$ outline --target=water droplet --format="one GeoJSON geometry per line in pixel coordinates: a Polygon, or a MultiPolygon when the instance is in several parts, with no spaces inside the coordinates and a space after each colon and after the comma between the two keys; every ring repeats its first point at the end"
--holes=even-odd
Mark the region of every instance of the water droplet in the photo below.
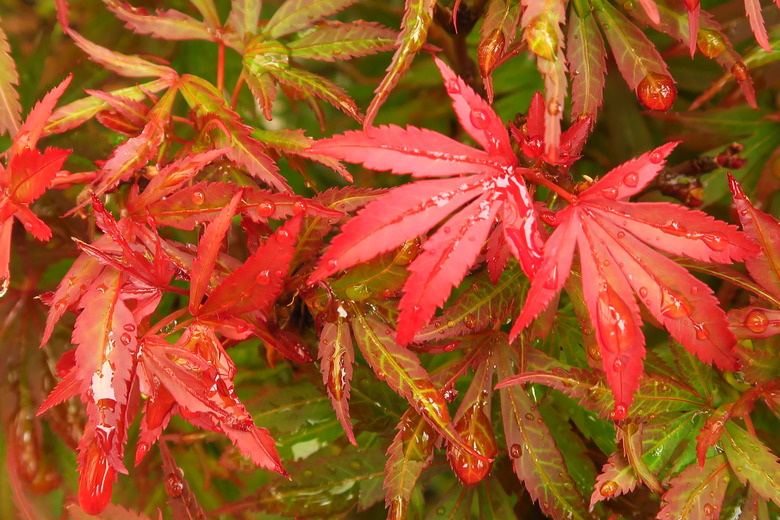
{"type": "Polygon", "coordinates": [[[638,175],[635,173],[629,173],[624,176],[623,181],[625,185],[632,188],[637,186],[638,184],[638,175]]]}
{"type": "Polygon", "coordinates": [[[687,301],[683,298],[681,294],[669,289],[663,288],[662,291],[661,314],[668,318],[675,319],[681,319],[690,316],[691,310],[687,301]]]}
{"type": "Polygon", "coordinates": [[[540,219],[546,224],[552,227],[556,227],[558,225],[556,216],[555,212],[548,210],[541,210],[539,214],[540,219]]]}
{"type": "Polygon", "coordinates": [[[640,82],[637,88],[637,94],[643,105],[649,109],[660,111],[666,111],[671,108],[677,95],[672,78],[666,75],[651,72],[640,82]]]}
{"type": "Polygon", "coordinates": [[[489,123],[489,114],[485,110],[479,109],[474,109],[470,114],[470,120],[472,125],[479,130],[483,130],[487,128],[489,123]]]}
{"type": "Polygon", "coordinates": [[[305,202],[301,201],[296,201],[298,202],[293,203],[293,211],[298,214],[303,213],[307,211],[307,205],[305,202]]]}
{"type": "Polygon", "coordinates": [[[205,196],[203,192],[199,190],[195,190],[191,195],[191,199],[192,203],[196,206],[201,206],[205,201],[205,196]]]}
{"type": "Polygon", "coordinates": [[[558,278],[558,268],[557,264],[553,264],[552,268],[549,275],[543,283],[544,288],[550,290],[554,290],[557,288],[558,278]]]}
{"type": "Polygon", "coordinates": [[[747,315],[744,324],[746,328],[755,333],[759,334],[766,331],[770,322],[764,311],[757,309],[752,309],[747,315]]]}
{"type": "Polygon", "coordinates": [[[697,46],[703,55],[709,58],[716,58],[723,54],[726,49],[726,44],[724,38],[718,33],[712,30],[700,29],[697,35],[697,46]]]}
{"type": "Polygon", "coordinates": [[[528,413],[525,416],[525,418],[529,421],[533,421],[535,418],[534,414],[528,413]]]}
{"type": "Polygon", "coordinates": [[[455,78],[451,78],[446,81],[445,85],[446,91],[452,94],[457,94],[461,92],[459,81],[455,78]]]}
{"type": "Polygon", "coordinates": [[[690,292],[693,296],[694,295],[698,294],[699,290],[700,289],[696,286],[692,286],[694,287],[691,287],[690,292]]]}
{"type": "Polygon", "coordinates": [[[360,470],[362,467],[362,463],[358,460],[351,460],[349,464],[350,468],[354,470],[360,470]]]}
{"type": "Polygon", "coordinates": [[[256,283],[260,285],[265,285],[269,283],[270,279],[270,274],[268,270],[264,270],[260,272],[259,272],[256,278],[256,283]]]}
{"type": "Polygon", "coordinates": [[[24,227],[27,231],[31,231],[33,228],[33,224],[30,222],[26,222],[24,223],[24,227]]]}
{"type": "Polygon", "coordinates": [[[291,237],[289,232],[287,230],[283,229],[278,229],[277,234],[279,241],[284,242],[288,241],[291,237]]]}
{"type": "Polygon", "coordinates": [[[617,199],[618,193],[618,189],[614,187],[610,187],[602,190],[602,195],[607,198],[613,200],[617,199]]]}
{"type": "Polygon", "coordinates": [[[120,337],[120,341],[123,345],[128,346],[132,341],[132,339],[130,335],[126,333],[122,333],[120,337]]]}
{"type": "Polygon", "coordinates": [[[438,507],[436,511],[437,515],[442,516],[445,514],[446,510],[444,507],[438,507]]]}
{"type": "Polygon", "coordinates": [[[269,201],[263,201],[258,204],[256,210],[260,217],[269,217],[275,213],[276,207],[274,203],[269,201]]]}
{"type": "Polygon", "coordinates": [[[136,330],[136,326],[133,324],[128,323],[123,326],[124,330],[128,332],[133,332],[136,330]]]}
{"type": "Polygon", "coordinates": [[[696,338],[699,340],[705,340],[709,338],[709,334],[702,324],[694,322],[693,326],[696,332],[696,338]]]}
{"type": "Polygon", "coordinates": [[[599,489],[600,494],[605,497],[611,497],[617,492],[619,488],[618,484],[613,481],[609,480],[604,482],[599,489]]]}
{"type": "Polygon", "coordinates": [[[624,419],[627,415],[628,407],[623,403],[616,403],[614,409],[612,416],[614,420],[619,420],[624,419]]]}
{"type": "Polygon", "coordinates": [[[446,226],[442,228],[442,231],[446,234],[450,233],[451,232],[451,228],[448,226],[446,226]]]}
{"type": "Polygon", "coordinates": [[[706,503],[703,508],[703,511],[705,515],[713,517],[715,512],[715,507],[708,503],[706,503]]]}
{"type": "Polygon", "coordinates": [[[474,329],[476,326],[476,319],[474,315],[472,314],[468,314],[463,318],[464,324],[465,326],[470,329],[474,329]]]}
{"type": "Polygon", "coordinates": [[[176,498],[180,497],[183,493],[184,489],[184,484],[180,478],[174,473],[169,473],[165,479],[165,486],[166,492],[169,497],[176,498]]]}
{"type": "Polygon", "coordinates": [[[597,360],[601,360],[602,358],[601,354],[600,349],[597,344],[593,343],[587,347],[588,356],[589,355],[592,359],[597,360]]]}
{"type": "Polygon", "coordinates": [[[702,241],[710,248],[715,251],[722,251],[729,247],[729,243],[726,237],[722,234],[712,232],[714,233],[706,233],[701,236],[702,241]]]}
{"type": "Polygon", "coordinates": [[[749,74],[747,66],[743,62],[739,61],[732,66],[731,71],[735,78],[739,81],[745,81],[749,78],[749,74]]]}
{"type": "Polygon", "coordinates": [[[547,110],[548,114],[555,116],[559,114],[561,110],[561,105],[556,100],[552,100],[548,103],[547,110]]]}
{"type": "Polygon", "coordinates": [[[350,299],[354,301],[363,301],[367,299],[372,296],[372,291],[366,285],[360,284],[348,287],[345,291],[345,295],[350,299]]]}
{"type": "Polygon", "coordinates": [[[613,365],[613,369],[614,371],[619,373],[625,370],[626,366],[626,364],[622,357],[619,356],[614,360],[613,365]]]}
{"type": "Polygon", "coordinates": [[[0,297],[2,297],[6,295],[8,291],[10,283],[10,278],[4,278],[0,287],[0,297]]]}
{"type": "Polygon", "coordinates": [[[136,465],[141,461],[150,450],[150,446],[148,442],[140,441],[137,445],[135,457],[136,465]]]}
{"type": "Polygon", "coordinates": [[[516,443],[511,445],[509,449],[509,453],[510,457],[515,458],[519,458],[522,454],[522,447],[518,444],[516,443]]]}

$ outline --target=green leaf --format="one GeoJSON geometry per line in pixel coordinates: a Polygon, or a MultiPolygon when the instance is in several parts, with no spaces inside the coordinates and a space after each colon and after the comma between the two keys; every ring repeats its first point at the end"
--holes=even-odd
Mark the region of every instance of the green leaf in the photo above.
{"type": "Polygon", "coordinates": [[[312,31],[305,34],[288,45],[292,57],[328,61],[343,60],[389,50],[395,46],[396,32],[377,24],[360,20],[352,23],[330,22],[320,24],[312,31]]]}
{"type": "Polygon", "coordinates": [[[326,388],[334,410],[349,440],[353,445],[357,445],[350,421],[348,404],[354,359],[354,351],[348,323],[340,316],[333,322],[329,322],[324,325],[320,335],[319,352],[323,382],[326,388]]]}
{"type": "Polygon", "coordinates": [[[388,252],[348,270],[345,274],[329,285],[338,299],[350,299],[354,301],[362,301],[372,297],[377,298],[382,297],[383,292],[393,294],[400,290],[409,275],[406,266],[408,262],[406,247],[402,247],[394,251],[388,252]]]}
{"type": "Polygon", "coordinates": [[[498,321],[502,321],[513,309],[515,304],[519,302],[527,287],[527,279],[516,263],[512,263],[512,268],[504,270],[496,285],[492,283],[487,272],[483,272],[473,277],[467,289],[437,318],[415,335],[415,342],[440,340],[481,331],[498,321]]]}
{"type": "Polygon", "coordinates": [[[696,464],[691,464],[675,478],[671,480],[669,489],[664,495],[663,499],[667,503],[657,515],[658,519],[670,517],[694,520],[709,520],[715,518],[720,518],[720,512],[727,487],[730,477],[729,466],[725,458],[721,453],[705,461],[705,465],[701,468],[696,464]]]}
{"type": "Polygon", "coordinates": [[[277,10],[268,22],[263,33],[274,39],[305,29],[324,17],[334,14],[351,5],[358,0],[286,0],[284,4],[277,10]]]}
{"type": "Polygon", "coordinates": [[[109,9],[115,14],[117,18],[126,22],[128,27],[138,34],[148,34],[156,38],[171,40],[183,40],[198,39],[210,41],[216,39],[216,33],[212,33],[204,23],[174,9],[157,11],[156,15],[145,14],[127,4],[104,0],[109,9]]]}
{"type": "Polygon", "coordinates": [[[700,361],[679,343],[673,341],[671,344],[671,349],[674,355],[674,362],[679,374],[675,378],[689,385],[704,401],[708,402],[712,400],[713,396],[712,390],[713,386],[713,369],[711,365],[705,364],[700,361]]]}
{"type": "Polygon", "coordinates": [[[398,47],[388,68],[387,73],[380,84],[375,90],[375,95],[367,110],[364,124],[365,128],[371,126],[381,106],[400,79],[409,68],[414,57],[426,42],[427,33],[433,19],[433,12],[436,4],[436,0],[406,0],[404,14],[401,25],[401,31],[397,39],[398,47]]]}
{"type": "Polygon", "coordinates": [[[780,356],[768,350],[760,349],[755,347],[749,348],[741,345],[737,345],[736,352],[742,366],[741,371],[746,380],[756,384],[765,383],[780,378],[780,356]]]}
{"type": "Polygon", "coordinates": [[[288,68],[274,68],[269,71],[277,81],[305,95],[313,96],[329,103],[339,109],[359,122],[363,119],[355,102],[346,93],[343,89],[334,83],[318,75],[296,67],[288,68]]]}
{"type": "Polygon", "coordinates": [[[567,59],[570,65],[570,73],[573,78],[571,90],[572,100],[572,121],[576,121],[581,115],[590,115],[594,124],[596,115],[602,104],[606,69],[606,50],[594,16],[590,12],[579,16],[576,9],[572,9],[568,20],[567,53],[567,59]]]}
{"type": "MultiPolygon", "coordinates": [[[[537,421],[538,411],[524,389],[520,385],[500,389],[501,405],[507,448],[514,470],[518,477],[525,485],[533,500],[538,502],[543,512],[557,519],[585,519],[590,517],[583,498],[571,477],[561,454],[545,423],[537,421]]],[[[516,355],[511,351],[505,335],[503,336],[497,365],[499,378],[504,380],[513,375],[512,371],[518,369],[516,355]]]]}
{"type": "Polygon", "coordinates": [[[7,132],[11,135],[15,134],[19,127],[21,118],[21,107],[18,94],[14,86],[18,86],[19,82],[19,76],[13,59],[10,53],[10,49],[5,32],[0,26],[0,135],[7,132]]]}
{"type": "Polygon", "coordinates": [[[259,21],[260,13],[262,5],[262,0],[232,0],[230,12],[227,21],[227,25],[233,29],[242,41],[246,34],[255,34],[259,21]]]}
{"type": "Polygon", "coordinates": [[[740,482],[744,485],[750,484],[764,499],[769,500],[780,506],[780,465],[776,456],[758,439],[730,420],[725,426],[726,431],[720,443],[733,470],[740,482]]]}
{"type": "MultiPolygon", "coordinates": [[[[218,510],[214,514],[230,515],[248,511],[263,511],[267,513],[304,518],[315,517],[335,518],[355,507],[360,499],[360,495],[375,488],[376,484],[383,476],[384,455],[378,450],[367,451],[352,449],[348,449],[339,455],[330,457],[313,456],[303,461],[289,465],[288,470],[291,478],[278,478],[262,486],[248,497],[218,510]]],[[[371,504],[363,503],[363,508],[371,504]]]]}
{"type": "Polygon", "coordinates": [[[477,488],[479,509],[480,513],[480,520],[502,520],[510,518],[514,515],[513,508],[513,500],[507,493],[499,480],[496,476],[492,476],[479,484],[477,488]]]}
{"type": "Polygon", "coordinates": [[[648,470],[660,480],[666,479],[668,476],[677,474],[690,464],[694,464],[696,459],[696,446],[695,439],[697,431],[701,429],[705,421],[705,417],[699,412],[694,411],[681,414],[673,413],[658,415],[653,420],[646,423],[640,428],[642,460],[648,470]]]}
{"type": "Polygon", "coordinates": [[[425,518],[425,520],[471,520],[471,515],[472,503],[474,495],[473,490],[463,486],[456,481],[443,495],[437,504],[431,508],[425,518]]]}
{"type": "Polygon", "coordinates": [[[590,501],[590,507],[593,508],[598,502],[629,493],[634,490],[638,482],[639,482],[634,471],[629,462],[621,451],[615,451],[609,458],[602,468],[601,472],[596,479],[594,489],[590,501]]]}
{"type": "Polygon", "coordinates": [[[446,402],[442,394],[435,385],[415,354],[397,344],[394,339],[393,331],[386,325],[372,317],[368,316],[356,304],[352,304],[350,313],[354,336],[364,356],[376,374],[400,395],[408,400],[415,410],[421,415],[443,436],[469,453],[479,458],[483,457],[464,442],[462,438],[455,432],[446,402]]]}

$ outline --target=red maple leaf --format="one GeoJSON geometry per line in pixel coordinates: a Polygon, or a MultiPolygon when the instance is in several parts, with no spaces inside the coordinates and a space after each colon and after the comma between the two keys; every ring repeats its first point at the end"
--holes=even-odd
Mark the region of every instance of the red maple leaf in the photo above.
{"type": "Polygon", "coordinates": [[[497,217],[501,219],[505,240],[527,274],[532,275],[537,269],[540,259],[541,240],[531,198],[522,176],[533,172],[519,166],[506,128],[494,111],[460,78],[442,62],[436,60],[460,123],[483,150],[467,146],[439,133],[414,127],[385,126],[350,132],[316,142],[309,150],[318,154],[357,163],[376,170],[389,170],[393,173],[431,178],[395,188],[366,206],[344,226],[321,259],[310,281],[316,282],[344,269],[389,251],[443,223],[424,244],[422,254],[410,264],[411,275],[404,286],[404,295],[401,299],[397,341],[402,344],[410,343],[414,335],[446,300],[453,287],[458,285],[473,265],[497,217]]]}
{"type": "Polygon", "coordinates": [[[0,165],[0,280],[8,279],[10,275],[9,271],[12,217],[18,218],[29,232],[39,240],[48,241],[51,236],[51,229],[29,209],[29,205],[42,195],[51,184],[69,155],[70,151],[54,148],[48,148],[42,153],[35,148],[43,132],[44,126],[54,107],[71,80],[70,75],[53,89],[32,109],[14,137],[10,147],[4,154],[7,159],[6,166],[0,165]]]}
{"type": "Polygon", "coordinates": [[[645,352],[639,307],[634,295],[677,341],[704,362],[713,363],[721,369],[735,370],[738,362],[732,350],[736,340],[729,328],[725,314],[708,286],[695,278],[682,267],[653,248],[703,261],[729,262],[754,256],[756,248],[752,241],[733,226],[716,220],[702,212],[667,203],[631,203],[624,200],[641,191],[659,172],[676,143],[669,143],[617,167],[578,195],[560,192],[571,204],[557,213],[557,227],[545,244],[543,259],[529,290],[524,307],[511,332],[513,338],[542,311],[562,288],[571,269],[576,247],[580,254],[584,297],[600,349],[604,371],[615,398],[614,419],[624,418],[642,374],[645,352]]]}

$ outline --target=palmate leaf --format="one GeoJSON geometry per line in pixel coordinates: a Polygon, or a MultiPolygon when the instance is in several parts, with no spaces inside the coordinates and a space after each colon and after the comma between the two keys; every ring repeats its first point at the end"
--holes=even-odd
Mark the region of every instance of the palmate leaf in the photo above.
{"type": "Polygon", "coordinates": [[[18,130],[21,116],[21,106],[17,92],[15,88],[19,83],[19,78],[14,61],[10,54],[10,48],[4,30],[0,26],[0,135],[6,133],[13,135],[18,130]]]}
{"type": "Polygon", "coordinates": [[[739,480],[744,485],[748,484],[766,500],[771,501],[780,507],[780,466],[776,455],[758,439],[730,420],[725,426],[725,433],[720,443],[731,467],[739,480]]]}
{"type": "Polygon", "coordinates": [[[729,465],[724,455],[718,454],[706,461],[705,465],[701,468],[695,464],[690,465],[686,468],[676,477],[670,481],[670,487],[663,497],[666,504],[659,512],[656,518],[660,520],[665,519],[672,515],[694,520],[706,520],[714,518],[721,518],[720,513],[730,476],[729,465]]]}
{"type": "Polygon", "coordinates": [[[447,298],[453,286],[459,284],[476,259],[497,215],[503,216],[503,231],[512,253],[519,259],[525,273],[534,273],[538,260],[540,238],[532,204],[509,140],[508,132],[492,109],[443,63],[436,60],[462,126],[485,150],[470,148],[440,134],[415,128],[402,129],[394,126],[367,129],[317,141],[310,151],[379,169],[388,169],[397,174],[408,173],[420,177],[443,177],[466,173],[477,173],[473,175],[417,182],[395,188],[366,206],[342,228],[342,233],[334,239],[310,280],[316,282],[343,269],[372,258],[428,231],[449,215],[455,212],[424,244],[422,254],[410,264],[411,275],[404,287],[397,339],[402,344],[407,344],[447,298]]]}
{"type": "MultiPolygon", "coordinates": [[[[557,520],[565,518],[574,519],[585,519],[590,517],[583,498],[571,477],[561,454],[545,423],[537,421],[537,410],[525,389],[519,386],[501,388],[500,395],[506,446],[515,473],[525,486],[534,501],[538,502],[543,512],[557,520]]],[[[506,336],[498,344],[498,378],[504,380],[511,376],[514,370],[518,370],[516,354],[512,351],[506,336]]]]}
{"type": "Polygon", "coordinates": [[[397,49],[382,81],[374,91],[375,95],[366,112],[364,127],[367,128],[371,126],[380,108],[400,79],[409,68],[414,57],[422,48],[426,41],[428,31],[433,19],[433,12],[436,4],[436,0],[406,0],[403,18],[401,24],[401,31],[396,39],[397,49]]]}
{"type": "Polygon", "coordinates": [[[714,363],[722,369],[735,369],[737,365],[732,351],[735,340],[709,287],[693,277],[682,267],[650,248],[650,244],[671,253],[704,261],[724,263],[753,256],[756,248],[749,239],[732,227],[705,214],[664,203],[629,203],[619,201],[640,191],[658,174],[665,158],[676,144],[670,143],[614,169],[593,185],[571,200],[571,205],[558,213],[556,229],[545,244],[544,259],[528,293],[525,305],[512,330],[513,338],[540,313],[562,288],[571,269],[575,245],[580,253],[584,298],[600,349],[603,369],[616,400],[614,419],[625,417],[639,383],[644,355],[644,339],[640,327],[642,322],[634,294],[673,337],[705,363],[714,363]]]}
{"type": "Polygon", "coordinates": [[[432,382],[430,376],[414,353],[398,345],[395,341],[393,331],[376,319],[368,315],[356,304],[352,304],[349,312],[352,322],[353,334],[366,360],[380,379],[384,381],[400,395],[409,401],[413,408],[444,437],[478,459],[485,459],[482,455],[466,444],[454,429],[446,401],[441,392],[432,382]]]}
{"type": "Polygon", "coordinates": [[[327,22],[317,25],[314,29],[288,44],[291,56],[297,58],[331,61],[346,59],[362,56],[392,49],[395,44],[396,33],[378,24],[364,21],[357,21],[352,23],[332,22],[327,22]]]}

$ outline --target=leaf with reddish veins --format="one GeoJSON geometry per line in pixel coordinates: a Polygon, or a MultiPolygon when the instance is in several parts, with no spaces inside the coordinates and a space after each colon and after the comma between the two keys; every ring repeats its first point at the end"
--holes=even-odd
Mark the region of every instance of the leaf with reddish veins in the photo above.
{"type": "Polygon", "coordinates": [[[5,187],[6,195],[16,204],[29,204],[42,195],[50,185],[52,181],[62,169],[63,164],[70,154],[70,151],[56,148],[48,148],[42,153],[34,148],[24,148],[10,158],[6,172],[0,172],[0,186],[5,187]]]}
{"type": "Polygon", "coordinates": [[[397,329],[397,341],[403,346],[412,341],[415,333],[432,317],[436,309],[445,302],[454,287],[460,284],[480,251],[494,222],[495,216],[499,208],[491,198],[491,194],[485,194],[473,201],[449,221],[423,244],[422,252],[409,266],[410,276],[405,285],[405,292],[399,304],[401,312],[397,329]]]}
{"type": "Polygon", "coordinates": [[[570,65],[570,72],[573,77],[571,89],[572,105],[572,121],[585,114],[590,115],[594,125],[598,111],[603,101],[603,91],[605,84],[606,62],[606,51],[603,40],[594,16],[589,13],[580,19],[576,9],[571,9],[568,23],[567,50],[567,59],[570,65]]]}
{"type": "Polygon", "coordinates": [[[276,300],[282,287],[297,244],[297,237],[301,226],[302,216],[298,215],[289,220],[281,227],[238,268],[224,279],[220,285],[216,287],[200,310],[200,316],[216,313],[222,313],[235,315],[253,311],[267,312],[269,306],[276,300]]]}
{"type": "Polygon", "coordinates": [[[335,22],[325,22],[318,25],[310,32],[305,33],[299,38],[289,43],[288,47],[292,57],[327,61],[344,60],[390,50],[395,46],[396,32],[376,23],[359,20],[351,23],[335,22]]]}
{"type": "Polygon", "coordinates": [[[155,15],[148,15],[145,10],[133,7],[126,3],[109,0],[104,0],[107,6],[118,18],[126,23],[126,27],[139,34],[148,34],[156,38],[171,40],[184,40],[197,39],[211,41],[216,40],[216,35],[212,33],[204,23],[174,9],[163,10],[158,9],[155,15]]]}
{"type": "Polygon", "coordinates": [[[244,191],[240,189],[233,196],[231,200],[222,210],[219,214],[206,228],[199,242],[197,254],[190,272],[190,296],[188,306],[189,312],[194,316],[198,316],[202,300],[208,289],[217,258],[225,236],[232,223],[232,219],[235,214],[237,206],[244,191]]]}
{"type": "Polygon", "coordinates": [[[414,353],[398,345],[394,339],[392,331],[388,326],[367,315],[353,303],[350,314],[354,336],[364,356],[376,374],[400,395],[409,401],[413,408],[433,426],[437,432],[467,452],[481,459],[485,459],[471,447],[467,445],[454,429],[446,402],[440,391],[432,382],[430,376],[414,353]]]}
{"type": "Polygon", "coordinates": [[[330,321],[325,324],[320,335],[319,352],[323,382],[326,388],[336,415],[344,430],[350,443],[357,445],[350,420],[348,404],[352,374],[352,367],[354,360],[354,353],[349,324],[340,316],[334,323],[330,321]]]}
{"type": "Polygon", "coordinates": [[[334,14],[354,3],[358,0],[287,0],[276,11],[264,28],[264,33],[274,39],[296,32],[311,26],[324,17],[334,14]]]}
{"type": "Polygon", "coordinates": [[[81,393],[81,382],[78,369],[71,369],[68,373],[55,387],[46,398],[39,408],[36,415],[40,415],[52,408],[81,393]]]}
{"type": "Polygon", "coordinates": [[[742,485],[749,485],[754,489],[766,500],[770,500],[780,507],[780,464],[776,455],[754,435],[748,432],[733,422],[728,422],[725,426],[726,431],[721,444],[730,465],[742,485]]]}
{"type": "Polygon", "coordinates": [[[375,90],[375,95],[366,112],[366,117],[364,121],[364,129],[371,126],[381,106],[400,79],[410,66],[414,57],[422,48],[426,41],[428,30],[433,20],[433,12],[436,4],[436,0],[406,0],[403,18],[401,24],[401,31],[398,35],[396,42],[398,46],[385,76],[380,84],[375,90]]]}
{"type": "Polygon", "coordinates": [[[21,115],[21,106],[17,92],[15,88],[19,83],[19,76],[13,59],[10,52],[11,50],[4,30],[0,26],[0,134],[7,133],[12,136],[16,133],[19,127],[21,115]]]}
{"type": "Polygon", "coordinates": [[[745,260],[745,265],[752,278],[776,298],[780,298],[780,239],[780,222],[772,216],[759,210],[750,202],[734,177],[729,173],[728,178],[736,209],[744,232],[760,246],[761,254],[745,260]]]}
{"type": "Polygon", "coordinates": [[[353,99],[349,97],[344,89],[326,78],[297,67],[289,67],[285,68],[273,67],[268,69],[266,73],[271,73],[278,82],[307,96],[313,96],[331,104],[359,122],[363,121],[359,109],[353,99]]]}
{"type": "Polygon", "coordinates": [[[262,4],[262,0],[231,0],[231,7],[226,26],[233,29],[239,37],[242,41],[245,35],[249,34],[253,34],[257,31],[262,4]]]}
{"type": "Polygon", "coordinates": [[[731,474],[726,459],[721,453],[707,460],[703,469],[694,464],[689,465],[676,477],[670,481],[670,487],[663,497],[666,504],[659,512],[656,518],[660,520],[667,518],[671,515],[678,515],[683,518],[694,520],[707,520],[720,517],[721,508],[731,474]]]}
{"type": "Polygon", "coordinates": [[[761,4],[759,0],[745,0],[745,10],[750,22],[751,29],[757,41],[762,48],[768,52],[772,52],[772,48],[767,33],[764,20],[761,11],[761,4]]]}
{"type": "Polygon", "coordinates": [[[592,509],[598,502],[632,492],[636,487],[638,480],[632,467],[622,452],[616,451],[611,454],[607,462],[603,465],[601,473],[596,479],[593,492],[591,496],[589,507],[592,509]]]}

